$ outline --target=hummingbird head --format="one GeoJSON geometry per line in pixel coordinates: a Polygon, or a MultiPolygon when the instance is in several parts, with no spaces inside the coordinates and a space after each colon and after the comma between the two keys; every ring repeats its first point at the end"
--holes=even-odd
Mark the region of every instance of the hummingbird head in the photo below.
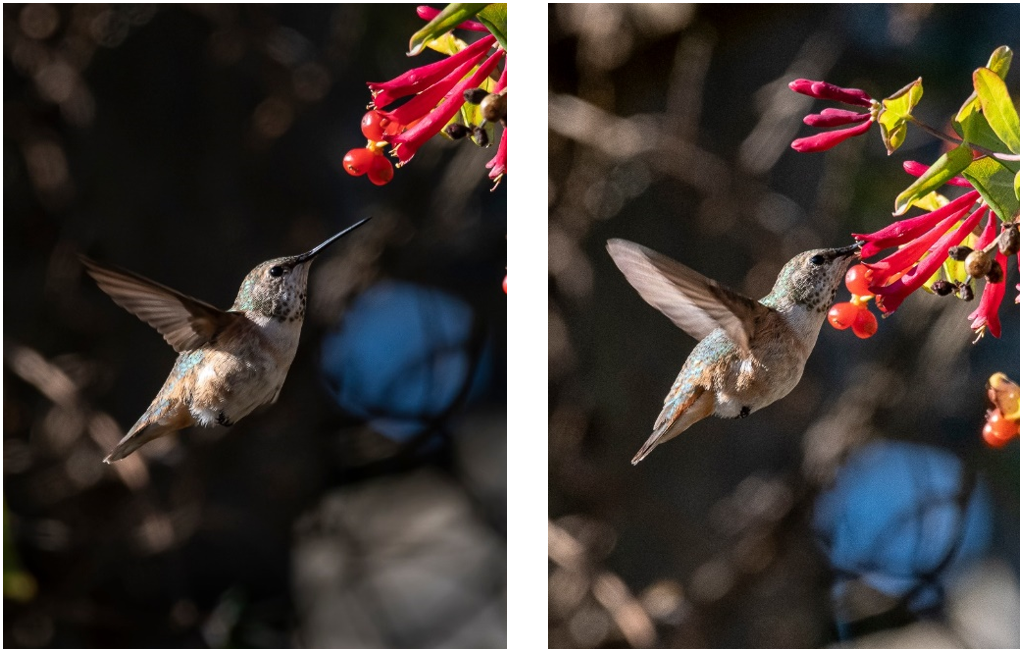
{"type": "Polygon", "coordinates": [[[810,250],[799,254],[786,263],[778,277],[770,296],[774,302],[780,304],[789,303],[804,306],[808,311],[825,314],[833,302],[837,290],[853,257],[859,252],[861,244],[856,244],[840,248],[810,250]]]}
{"type": "Polygon", "coordinates": [[[302,322],[305,315],[307,281],[311,261],[330,244],[367,222],[367,218],[338,233],[309,251],[298,255],[273,259],[260,264],[249,273],[244,280],[231,310],[256,312],[268,317],[290,322],[297,321],[302,322]]]}

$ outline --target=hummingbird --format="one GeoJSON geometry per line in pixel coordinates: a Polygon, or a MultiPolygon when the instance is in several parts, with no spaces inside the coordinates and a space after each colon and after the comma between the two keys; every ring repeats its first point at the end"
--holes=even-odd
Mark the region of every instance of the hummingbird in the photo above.
{"type": "Polygon", "coordinates": [[[653,432],[631,461],[635,466],[659,444],[666,442],[706,417],[743,418],[789,394],[798,383],[831,304],[853,256],[859,252],[860,244],[839,248],[804,251],[785,263],[770,293],[758,301],[739,294],[672,259],[636,243],[614,238],[606,243],[612,259],[641,297],[699,342],[684,363],[655,422],[653,432]]]}
{"type": "Polygon", "coordinates": [[[332,243],[367,222],[370,218],[361,220],[303,254],[269,260],[257,266],[244,279],[232,307],[227,312],[137,274],[79,256],[87,271],[114,302],[156,329],[179,355],[172,371],[150,406],[104,460],[105,464],[121,460],[145,444],[168,433],[192,426],[230,426],[257,408],[276,401],[296,353],[306,309],[307,280],[311,261],[332,243]]]}

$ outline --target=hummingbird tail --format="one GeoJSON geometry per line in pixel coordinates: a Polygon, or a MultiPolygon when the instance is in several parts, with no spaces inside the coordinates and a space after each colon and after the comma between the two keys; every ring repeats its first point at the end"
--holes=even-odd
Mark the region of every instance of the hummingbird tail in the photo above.
{"type": "Polygon", "coordinates": [[[152,422],[143,421],[136,424],[102,461],[107,464],[123,459],[134,452],[142,446],[151,441],[179,429],[185,428],[193,424],[193,420],[187,408],[183,408],[176,416],[152,422]]]}
{"type": "Polygon", "coordinates": [[[641,461],[658,445],[672,439],[697,422],[713,414],[715,410],[715,394],[700,386],[695,386],[693,390],[680,398],[668,401],[656,422],[655,430],[637,453],[632,460],[632,465],[636,465],[641,461]]]}

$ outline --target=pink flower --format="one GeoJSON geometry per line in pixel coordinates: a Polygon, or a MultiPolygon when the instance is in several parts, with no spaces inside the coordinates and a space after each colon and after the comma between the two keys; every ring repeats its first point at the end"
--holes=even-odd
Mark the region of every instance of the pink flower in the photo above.
{"type": "MultiPolygon", "coordinates": [[[[998,314],[999,306],[1004,297],[1006,285],[1005,276],[1007,269],[1007,257],[997,251],[994,260],[1000,267],[1002,272],[1000,282],[987,281],[978,306],[968,317],[971,322],[971,327],[981,338],[985,331],[989,330],[994,337],[999,338],[1001,334],[1001,326],[998,314]]],[[[975,249],[979,250],[985,247],[997,237],[997,219],[995,213],[990,211],[987,225],[975,245],[975,249]]]]}
{"type": "MultiPolygon", "coordinates": [[[[861,113],[845,110],[828,108],[817,114],[807,115],[803,120],[805,124],[819,128],[853,124],[857,126],[827,132],[794,140],[791,145],[797,152],[817,152],[830,149],[846,139],[866,133],[874,120],[872,112],[861,113]]],[[[863,90],[843,88],[825,82],[798,79],[789,83],[789,88],[796,92],[817,98],[830,100],[872,109],[875,101],[863,90]]]]}

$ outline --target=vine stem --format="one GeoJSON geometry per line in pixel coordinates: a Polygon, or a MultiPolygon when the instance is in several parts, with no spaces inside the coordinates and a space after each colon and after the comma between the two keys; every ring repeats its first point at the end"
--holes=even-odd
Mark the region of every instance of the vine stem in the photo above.
{"type": "Polygon", "coordinates": [[[1016,162],[1020,162],[1020,156],[1016,154],[1009,154],[996,152],[976,144],[970,143],[948,135],[922,122],[910,115],[908,120],[923,130],[939,139],[953,144],[959,146],[964,143],[971,149],[985,155],[995,159],[1016,162]]]}

